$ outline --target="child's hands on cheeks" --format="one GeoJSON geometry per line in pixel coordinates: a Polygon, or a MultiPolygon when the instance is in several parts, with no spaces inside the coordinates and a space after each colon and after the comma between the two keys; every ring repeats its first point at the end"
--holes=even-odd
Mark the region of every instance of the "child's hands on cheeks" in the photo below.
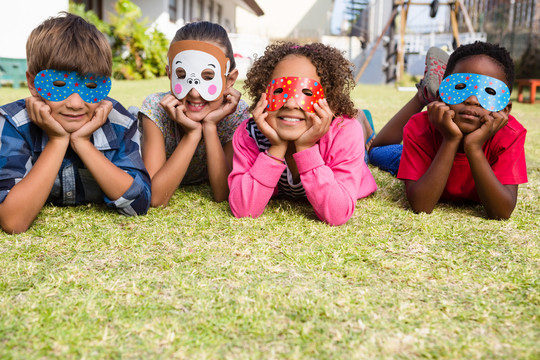
{"type": "Polygon", "coordinates": [[[481,149],[484,143],[508,123],[508,112],[498,111],[500,112],[492,112],[485,115],[480,118],[480,127],[476,130],[464,136],[464,147],[465,151],[476,149],[481,149]]]}
{"type": "Polygon", "coordinates": [[[463,134],[459,127],[454,122],[455,112],[451,110],[449,106],[443,102],[439,101],[434,101],[427,105],[428,116],[430,121],[437,130],[442,134],[444,139],[448,141],[459,141],[463,138],[463,134]]]}
{"type": "Polygon", "coordinates": [[[236,110],[241,97],[241,93],[237,90],[231,87],[224,90],[223,95],[223,101],[221,105],[216,109],[212,111],[203,119],[203,123],[209,123],[216,124],[218,123],[227,116],[233,114],[236,110]]]}
{"type": "Polygon", "coordinates": [[[329,107],[326,99],[321,99],[314,105],[315,113],[306,113],[308,125],[312,125],[295,141],[296,151],[298,152],[310,148],[315,145],[316,142],[328,132],[333,117],[333,113],[329,107]]]}
{"type": "Polygon", "coordinates": [[[47,135],[50,140],[66,138],[64,139],[69,139],[70,134],[62,127],[60,123],[51,116],[51,109],[39,96],[32,96],[25,99],[26,107],[30,120],[42,129],[47,135]]]}
{"type": "Polygon", "coordinates": [[[202,135],[202,123],[194,121],[190,119],[186,116],[184,111],[185,107],[175,96],[169,93],[170,94],[165,95],[160,102],[160,104],[164,109],[169,117],[181,126],[188,136],[190,134],[196,135],[194,134],[202,135]]]}
{"type": "Polygon", "coordinates": [[[83,125],[77,130],[70,134],[70,141],[72,144],[78,141],[89,141],[91,135],[105,123],[113,107],[113,103],[107,100],[102,100],[96,108],[92,118],[88,122],[83,125]]]}
{"type": "Polygon", "coordinates": [[[268,114],[265,110],[268,104],[265,92],[261,96],[252,113],[255,122],[258,128],[265,136],[270,142],[272,146],[275,146],[287,148],[287,141],[280,138],[276,131],[267,123],[266,119],[268,114]]]}

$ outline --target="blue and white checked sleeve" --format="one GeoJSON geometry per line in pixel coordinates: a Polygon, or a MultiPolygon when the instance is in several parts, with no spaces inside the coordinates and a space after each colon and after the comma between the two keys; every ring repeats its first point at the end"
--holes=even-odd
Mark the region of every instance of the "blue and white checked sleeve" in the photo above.
{"type": "Polygon", "coordinates": [[[150,179],[141,157],[140,148],[140,135],[136,120],[133,120],[127,129],[118,124],[112,124],[119,136],[119,148],[115,151],[110,159],[112,163],[132,176],[134,180],[130,188],[118,199],[112,200],[104,196],[104,200],[108,206],[114,208],[121,213],[125,215],[141,215],[146,214],[150,205],[151,195],[151,190],[150,179]]]}
{"type": "Polygon", "coordinates": [[[32,155],[29,143],[18,130],[4,115],[0,114],[0,203],[4,201],[10,191],[30,170],[32,166],[32,155]]]}

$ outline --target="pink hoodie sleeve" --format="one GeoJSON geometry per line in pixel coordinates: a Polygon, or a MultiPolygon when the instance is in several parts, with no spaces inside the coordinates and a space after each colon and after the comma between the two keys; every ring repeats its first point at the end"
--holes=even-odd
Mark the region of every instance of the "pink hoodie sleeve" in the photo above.
{"type": "Polygon", "coordinates": [[[357,199],[362,198],[374,192],[377,187],[374,179],[364,159],[364,148],[362,128],[356,119],[335,119],[328,133],[314,146],[293,155],[299,171],[302,183],[309,201],[313,207],[316,214],[320,219],[331,225],[341,225],[348,221],[354,212],[357,199]]]}
{"type": "Polygon", "coordinates": [[[236,217],[251,217],[255,218],[261,215],[272,195],[275,193],[278,181],[286,166],[277,162],[260,151],[255,142],[249,135],[245,128],[245,121],[237,129],[233,137],[233,147],[234,151],[233,160],[233,169],[228,178],[228,183],[230,191],[229,196],[229,202],[232,213],[236,217]]]}

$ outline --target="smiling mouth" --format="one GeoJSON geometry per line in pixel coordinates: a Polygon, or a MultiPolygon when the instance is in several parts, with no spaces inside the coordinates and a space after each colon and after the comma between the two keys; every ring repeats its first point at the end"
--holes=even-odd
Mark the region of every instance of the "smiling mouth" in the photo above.
{"type": "Polygon", "coordinates": [[[280,120],[287,122],[299,122],[304,121],[304,119],[288,117],[279,117],[280,120]]]}
{"type": "Polygon", "coordinates": [[[64,117],[72,119],[76,119],[80,118],[84,116],[84,114],[62,114],[64,117]]]}
{"type": "Polygon", "coordinates": [[[464,110],[460,112],[461,115],[477,117],[479,117],[479,114],[474,111],[466,110],[464,110]]]}
{"type": "Polygon", "coordinates": [[[192,107],[197,108],[202,108],[204,107],[206,103],[204,102],[199,103],[189,102],[188,100],[188,104],[192,107]]]}

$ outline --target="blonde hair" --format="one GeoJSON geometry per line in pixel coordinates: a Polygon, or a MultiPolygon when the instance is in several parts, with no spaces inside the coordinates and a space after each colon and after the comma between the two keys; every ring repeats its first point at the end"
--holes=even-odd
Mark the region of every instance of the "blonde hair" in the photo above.
{"type": "Polygon", "coordinates": [[[94,26],[79,16],[62,11],[59,16],[47,19],[32,31],[26,43],[26,50],[28,71],[34,76],[39,72],[46,69],[51,69],[67,71],[75,71],[83,76],[90,73],[103,76],[111,76],[112,70],[112,58],[111,49],[106,37],[94,26]]]}

